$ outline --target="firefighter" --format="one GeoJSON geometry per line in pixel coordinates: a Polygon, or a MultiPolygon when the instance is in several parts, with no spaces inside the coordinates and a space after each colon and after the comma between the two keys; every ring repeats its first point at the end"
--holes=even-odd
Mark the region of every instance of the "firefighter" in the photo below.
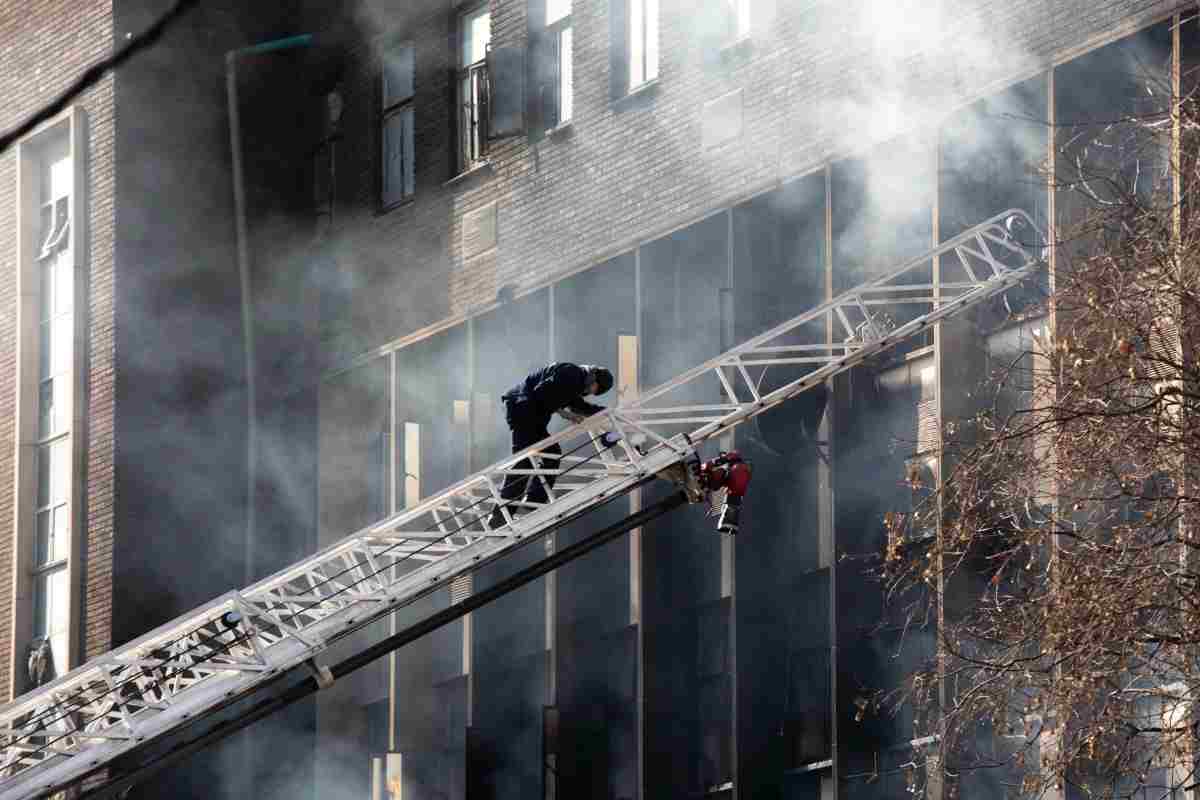
{"type": "MultiPolygon", "coordinates": [[[[556,362],[533,372],[502,396],[505,407],[506,420],[512,434],[512,453],[517,453],[549,436],[548,425],[553,415],[557,413],[574,423],[601,411],[603,407],[586,401],[583,397],[603,395],[612,388],[614,381],[612,373],[602,366],[556,362]]],[[[556,475],[536,476],[508,475],[500,493],[505,501],[517,500],[526,494],[526,485],[530,477],[534,478],[528,489],[527,501],[538,503],[546,502],[547,498],[542,479],[552,488],[556,475]]],[[[540,468],[549,470],[556,469],[559,462],[557,458],[546,458],[545,454],[561,455],[561,446],[555,444],[545,449],[540,468]]],[[[496,527],[505,521],[498,507],[492,516],[490,527],[496,527]]],[[[530,459],[525,459],[515,465],[515,469],[533,469],[530,459]]],[[[510,514],[519,510],[510,504],[510,514]]]]}

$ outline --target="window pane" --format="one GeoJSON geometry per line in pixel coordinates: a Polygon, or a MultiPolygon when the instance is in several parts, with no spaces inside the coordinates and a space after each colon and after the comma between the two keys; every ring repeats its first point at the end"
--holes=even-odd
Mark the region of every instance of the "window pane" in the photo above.
{"type": "Polygon", "coordinates": [[[54,420],[54,386],[53,379],[42,381],[39,388],[39,414],[38,437],[45,438],[53,432],[54,420]]]}
{"type": "Polygon", "coordinates": [[[51,496],[51,452],[49,444],[38,448],[37,459],[38,476],[37,481],[37,506],[41,508],[49,505],[51,496]]]}
{"type": "MultiPolygon", "coordinates": [[[[71,162],[68,154],[64,153],[59,157],[52,160],[49,165],[49,184],[48,189],[49,193],[43,200],[56,200],[70,196],[72,179],[71,170],[71,162]]],[[[65,151],[67,145],[64,139],[62,146],[65,151]]]]}
{"type": "Polygon", "coordinates": [[[54,211],[53,229],[47,241],[51,249],[61,250],[65,248],[69,242],[68,234],[69,222],[69,198],[62,197],[55,200],[54,211]]]}
{"type": "Polygon", "coordinates": [[[410,98],[414,92],[413,84],[414,66],[414,48],[406,45],[393,48],[383,54],[383,103],[385,108],[410,98]]]}
{"type": "Polygon", "coordinates": [[[70,538],[70,523],[69,504],[58,505],[53,511],[52,538],[52,546],[49,552],[51,562],[68,558],[68,546],[70,538]]]}
{"type": "Polygon", "coordinates": [[[35,581],[33,604],[33,636],[38,637],[45,637],[48,632],[49,608],[49,575],[37,575],[35,581]]]}
{"type": "Polygon", "coordinates": [[[67,437],[56,441],[46,447],[49,452],[49,503],[55,505],[67,502],[69,493],[71,472],[70,467],[71,438],[67,437]]]}
{"type": "Polygon", "coordinates": [[[658,0],[645,0],[646,8],[646,45],[646,54],[645,80],[652,80],[658,76],[659,49],[659,26],[658,22],[659,6],[658,0]]]}
{"type": "Polygon", "coordinates": [[[573,108],[573,69],[572,65],[573,51],[573,32],[571,27],[561,30],[559,45],[560,62],[559,66],[560,84],[559,123],[571,119],[573,108]]]}
{"type": "Polygon", "coordinates": [[[740,39],[746,37],[750,34],[750,0],[725,0],[731,20],[733,20],[735,37],[740,39]]]}
{"type": "Polygon", "coordinates": [[[459,158],[462,166],[469,165],[473,159],[472,142],[473,112],[471,84],[471,80],[469,77],[462,79],[459,90],[459,158]]]}
{"type": "Polygon", "coordinates": [[[54,237],[54,204],[49,202],[41,204],[39,212],[38,243],[39,250],[38,253],[40,258],[54,237]]]}
{"type": "Polygon", "coordinates": [[[74,281],[73,260],[69,250],[64,249],[57,253],[53,260],[54,308],[55,313],[63,314],[71,312],[73,307],[73,291],[74,281]]]}
{"type": "Polygon", "coordinates": [[[629,81],[630,87],[636,87],[647,80],[645,68],[645,29],[644,25],[645,7],[648,0],[630,0],[629,7],[629,81]]]}
{"type": "Polygon", "coordinates": [[[37,534],[35,566],[40,566],[67,558],[70,529],[68,506],[64,504],[51,509],[38,512],[36,522],[37,534]]]}
{"type": "Polygon", "coordinates": [[[53,510],[38,512],[36,521],[37,537],[35,557],[35,566],[40,566],[52,561],[51,554],[53,550],[53,510]]]}
{"type": "Polygon", "coordinates": [[[403,151],[402,118],[398,113],[387,118],[384,123],[383,140],[383,194],[382,201],[385,206],[402,200],[403,170],[403,151]]]}
{"type": "Polygon", "coordinates": [[[50,377],[53,373],[51,368],[52,328],[52,323],[48,321],[40,323],[39,350],[39,378],[44,379],[50,377]]]}
{"type": "Polygon", "coordinates": [[[490,39],[490,16],[486,8],[482,8],[476,11],[464,15],[462,19],[461,66],[465,67],[484,59],[486,52],[486,47],[490,39]]]}
{"type": "Polygon", "coordinates": [[[545,24],[550,25],[571,14],[571,4],[572,0],[546,0],[546,17],[545,24]]]}
{"type": "Polygon", "coordinates": [[[413,109],[404,108],[388,117],[384,122],[383,161],[383,204],[389,205],[400,201],[414,192],[413,170],[414,164],[413,145],[413,109]]]}
{"type": "Polygon", "coordinates": [[[50,638],[53,655],[53,668],[47,670],[47,677],[54,677],[63,674],[67,671],[67,641],[69,625],[69,613],[67,571],[65,566],[35,577],[33,604],[33,636],[40,638],[50,638]]]}
{"type": "Polygon", "coordinates": [[[51,374],[58,374],[70,371],[71,364],[73,329],[74,319],[71,314],[57,315],[50,324],[51,328],[50,339],[50,364],[51,374]]]}
{"type": "Polygon", "coordinates": [[[54,312],[54,295],[55,285],[54,260],[46,260],[39,263],[40,273],[40,301],[41,313],[40,320],[44,322],[51,318],[54,312]]]}
{"type": "Polygon", "coordinates": [[[55,402],[54,379],[41,381],[39,389],[39,415],[38,438],[46,438],[55,432],[58,421],[58,414],[56,413],[55,402]]]}
{"type": "Polygon", "coordinates": [[[66,632],[68,625],[66,594],[67,584],[67,570],[64,566],[35,576],[34,592],[34,635],[40,637],[66,632]]]}
{"type": "Polygon", "coordinates": [[[71,178],[69,138],[65,136],[58,136],[42,151],[40,159],[41,164],[40,185],[41,196],[40,202],[51,202],[60,197],[69,196],[71,188],[71,178]]]}
{"type": "Polygon", "coordinates": [[[415,179],[414,110],[410,107],[399,112],[402,120],[403,138],[403,189],[405,196],[413,196],[415,189],[415,179]]]}

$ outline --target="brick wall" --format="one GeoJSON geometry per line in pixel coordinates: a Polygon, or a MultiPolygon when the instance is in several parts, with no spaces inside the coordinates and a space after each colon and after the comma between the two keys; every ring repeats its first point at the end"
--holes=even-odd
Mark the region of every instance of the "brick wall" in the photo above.
{"type": "Polygon", "coordinates": [[[112,644],[113,559],[115,472],[115,384],[116,362],[114,315],[115,170],[113,78],[109,75],[89,96],[89,132],[90,148],[88,168],[90,255],[87,308],[88,326],[86,398],[88,405],[86,470],[87,526],[84,603],[84,656],[85,660],[108,650],[112,644]]]}
{"type": "MultiPolygon", "coordinates": [[[[446,186],[452,172],[449,115],[452,16],[442,5],[413,22],[382,0],[372,0],[346,73],[345,138],[341,146],[338,257],[349,310],[336,324],[349,331],[335,360],[493,300],[498,286],[513,282],[523,289],[585,266],[641,240],[700,217],[720,206],[915,127],[929,126],[940,115],[1005,83],[1028,75],[1120,29],[1171,11],[1172,0],[1028,0],[968,3],[776,0],[776,16],[744,46],[720,53],[707,44],[697,25],[700,6],[690,0],[661,0],[661,63],[658,84],[637,102],[612,103],[609,85],[609,0],[574,0],[575,113],[569,134],[532,141],[522,136],[492,147],[490,173],[446,186]],[[417,189],[415,201],[380,216],[375,207],[377,69],[372,48],[390,37],[412,39],[417,45],[416,114],[417,189]],[[467,259],[461,251],[462,216],[492,201],[498,201],[498,248],[467,259]],[[704,148],[705,103],[741,89],[742,123],[738,136],[704,148]]],[[[494,46],[523,44],[526,37],[525,0],[491,0],[494,46]]]]}
{"type": "MultiPolygon", "coordinates": [[[[110,637],[112,468],[113,462],[112,411],[113,366],[112,328],[113,234],[113,97],[111,77],[90,90],[76,103],[85,111],[88,127],[88,357],[91,369],[87,382],[88,397],[88,438],[86,581],[84,624],[88,656],[106,648],[110,637]]],[[[0,96],[6,99],[0,111],[0,128],[8,129],[64,88],[84,67],[109,52],[112,40],[112,0],[0,0],[0,96]]],[[[14,493],[16,342],[16,178],[15,149],[0,154],[0,478],[0,655],[0,695],[9,696],[13,682],[6,653],[23,642],[13,642],[12,619],[14,493]]]]}

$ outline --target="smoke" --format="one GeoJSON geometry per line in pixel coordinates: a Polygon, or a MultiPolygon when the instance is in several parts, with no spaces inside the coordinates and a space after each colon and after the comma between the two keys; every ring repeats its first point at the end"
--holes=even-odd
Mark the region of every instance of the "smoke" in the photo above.
{"type": "MultiPolygon", "coordinates": [[[[311,239],[289,232],[298,211],[274,207],[255,222],[257,293],[265,376],[264,407],[275,408],[261,428],[263,498],[269,503],[261,529],[280,535],[260,541],[260,566],[285,563],[296,546],[286,533],[309,526],[317,503],[322,541],[329,541],[378,517],[381,500],[377,457],[387,416],[390,377],[382,359],[323,385],[320,434],[303,430],[305,380],[320,359],[297,356],[291,347],[309,336],[318,297],[336,298],[320,314],[326,352],[340,360],[467,307],[455,289],[466,275],[524,286],[547,265],[577,264],[643,225],[695,216],[694,198],[707,198],[752,167],[760,177],[792,173],[832,153],[860,153],[866,142],[884,143],[869,154],[834,165],[835,279],[851,286],[929,247],[933,236],[933,196],[939,188],[957,198],[946,225],[966,225],[1034,194],[980,176],[979,164],[989,164],[990,176],[1021,174],[1045,151],[1045,132],[1013,118],[1039,119],[1037,94],[962,112],[948,131],[954,150],[953,172],[937,163],[931,122],[993,79],[1031,71],[1036,59],[1011,43],[1017,21],[936,3],[872,1],[854,8],[780,9],[801,24],[796,51],[744,67],[765,92],[749,92],[727,119],[724,104],[708,106],[699,124],[743,133],[741,140],[696,154],[696,128],[648,118],[639,134],[661,143],[661,153],[697,164],[655,190],[626,179],[640,165],[638,149],[577,135],[569,145],[598,164],[582,189],[551,181],[539,182],[537,204],[500,204],[501,251],[492,267],[458,258],[459,217],[476,200],[470,192],[445,192],[440,186],[453,170],[444,151],[418,165],[418,202],[381,217],[363,185],[374,155],[354,140],[337,146],[338,218],[322,259],[312,258],[311,239]],[[836,63],[813,70],[804,41],[839,40],[836,63]],[[315,475],[298,465],[317,463],[322,463],[318,502],[315,475]],[[579,219],[612,220],[602,228],[583,230],[579,219]]],[[[725,285],[727,243],[698,225],[642,251],[645,288],[660,293],[643,313],[644,356],[663,379],[719,350],[715,290],[725,285]]],[[[530,777],[544,673],[522,661],[530,652],[524,622],[541,621],[543,609],[531,593],[490,618],[492,644],[480,678],[496,706],[479,708],[491,745],[488,769],[519,786],[530,777]]],[[[447,402],[466,398],[466,343],[441,334],[425,353],[415,347],[400,356],[404,414],[423,425],[423,495],[466,473],[457,452],[465,434],[448,423],[447,402]]],[[[872,514],[883,507],[891,464],[875,456],[887,436],[848,437],[839,501],[849,523],[843,545],[859,548],[878,527],[872,514]]],[[[408,3],[377,1],[359,3],[352,21],[361,43],[343,77],[347,132],[372,129],[377,101],[362,78],[388,33],[404,31],[408,3]]],[[[716,549],[712,539],[697,546],[695,525],[655,526],[662,549],[656,612],[667,616],[696,600],[687,576],[708,582],[716,549]]],[[[796,570],[815,568],[815,552],[789,540],[816,535],[815,509],[787,512],[788,499],[799,494],[784,468],[761,488],[782,506],[758,515],[759,539],[796,570]]],[[[329,726],[330,757],[323,760],[320,796],[337,797],[365,779],[362,715],[343,732],[329,726]]],[[[437,710],[434,674],[415,659],[406,712],[415,748],[439,735],[419,729],[437,710]]],[[[770,611],[784,583],[768,564],[740,563],[739,598],[770,611]]],[[[870,393],[852,412],[865,432],[890,431],[907,411],[871,405],[870,393]]],[[[359,685],[335,690],[326,706],[365,704],[373,690],[359,685]]],[[[536,145],[530,182],[546,174],[559,141],[536,145]]],[[[437,32],[415,37],[421,54],[446,53],[444,20],[437,32]]],[[[610,706],[609,689],[600,683],[578,692],[579,706],[610,706]]],[[[487,373],[520,375],[520,358],[489,360],[487,373]]],[[[739,309],[739,327],[768,312],[753,302],[739,309]]],[[[594,330],[606,324],[603,301],[583,313],[594,330]]],[[[816,454],[785,452],[784,465],[812,464],[816,454]]],[[[457,645],[443,640],[423,655],[440,658],[457,645]]],[[[767,259],[751,252],[738,271],[762,267],[767,259]]],[[[739,80],[735,71],[713,78],[716,89],[739,80]]],[[[555,342],[557,358],[571,358],[570,342],[555,342]]],[[[236,413],[236,394],[212,411],[236,413]]],[[[699,12],[692,19],[713,29],[712,19],[699,12]]],[[[863,661],[890,663],[878,652],[863,661]]],[[[706,56],[680,47],[698,63],[706,56]]],[[[297,788],[283,781],[278,796],[297,788]]],[[[430,126],[425,137],[445,136],[430,126]]]]}
{"type": "MultiPolygon", "coordinates": [[[[97,331],[94,352],[111,345],[117,364],[115,399],[92,387],[92,407],[114,403],[116,431],[91,430],[96,452],[110,441],[116,452],[113,544],[112,639],[118,645],[226,591],[243,586],[246,572],[246,390],[236,255],[224,54],[227,50],[276,37],[284,26],[283,13],[247,12],[242,3],[204,3],[157,47],[118,70],[115,83],[117,115],[113,196],[100,181],[92,185],[92,205],[111,201],[115,207],[114,331],[97,331]]],[[[296,54],[278,54],[274,60],[245,60],[239,66],[252,227],[290,213],[302,188],[288,172],[298,158],[296,139],[257,137],[263,118],[303,107],[284,80],[296,54]]],[[[315,410],[292,403],[293,420],[266,420],[261,453],[278,492],[276,508],[265,513],[259,564],[268,570],[314,549],[316,441],[302,421],[315,419],[315,410]]],[[[188,761],[134,790],[133,797],[243,797],[255,771],[311,751],[315,737],[301,707],[188,761]],[[278,748],[259,764],[248,758],[247,740],[263,754],[271,741],[278,748]]],[[[310,311],[312,300],[303,293],[321,288],[311,275],[290,273],[297,293],[263,305],[264,382],[268,400],[282,398],[280,375],[311,388],[316,385],[316,360],[291,355],[303,351],[304,329],[291,325],[310,311]]],[[[165,1],[117,5],[114,31],[138,30],[165,1]]],[[[108,288],[94,283],[93,307],[103,309],[108,288]]],[[[103,485],[96,484],[96,502],[103,507],[103,485]]]]}

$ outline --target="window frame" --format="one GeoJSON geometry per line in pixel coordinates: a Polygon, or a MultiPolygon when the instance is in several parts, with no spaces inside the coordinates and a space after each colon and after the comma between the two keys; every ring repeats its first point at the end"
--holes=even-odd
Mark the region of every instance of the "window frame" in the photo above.
{"type": "Polygon", "coordinates": [[[467,3],[457,10],[456,27],[457,38],[455,65],[455,81],[454,94],[456,101],[454,119],[457,146],[456,159],[456,175],[463,175],[487,164],[488,146],[488,96],[489,92],[487,52],[491,44],[491,30],[490,7],[487,2],[467,3]],[[481,57],[469,64],[464,65],[467,21],[481,12],[488,17],[488,37],[481,57]],[[469,84],[471,88],[472,100],[469,107],[473,118],[469,126],[466,118],[468,106],[463,87],[469,84]]]}
{"type": "Polygon", "coordinates": [[[553,84],[555,95],[553,120],[546,119],[544,105],[541,111],[543,115],[543,127],[547,132],[569,125],[573,120],[574,97],[573,86],[573,62],[574,58],[573,29],[574,0],[568,0],[571,5],[570,12],[551,22],[542,21],[542,35],[553,61],[553,84]],[[570,35],[572,43],[567,56],[572,67],[570,71],[571,83],[570,87],[564,87],[563,80],[564,68],[563,38],[564,34],[570,35]],[[563,117],[564,98],[568,98],[571,112],[567,117],[563,117]]]}
{"type": "Polygon", "coordinates": [[[82,297],[86,282],[87,236],[87,142],[84,112],[73,106],[16,144],[18,237],[17,244],[17,344],[18,372],[15,436],[17,440],[15,505],[13,634],[8,651],[12,695],[32,689],[26,666],[33,642],[45,638],[51,643],[53,663],[46,681],[62,675],[82,663],[82,566],[85,532],[84,472],[86,463],[84,390],[87,343],[86,307],[82,297]],[[60,174],[47,173],[52,162],[60,164],[60,174]],[[45,520],[48,537],[43,542],[39,528],[45,520]],[[55,457],[64,461],[43,464],[55,457]],[[58,532],[66,539],[54,541],[58,532]]]}
{"type": "Polygon", "coordinates": [[[379,66],[378,96],[377,153],[379,167],[377,177],[377,213],[384,213],[412,202],[416,197],[415,114],[417,51],[415,42],[408,40],[399,40],[388,43],[382,50],[379,66]],[[411,175],[405,172],[405,156],[408,152],[403,149],[404,123],[400,127],[402,139],[401,160],[399,176],[399,196],[395,199],[388,200],[388,161],[386,149],[388,125],[396,118],[403,119],[407,113],[408,121],[407,125],[413,148],[411,175]],[[409,94],[389,103],[386,59],[388,54],[405,49],[411,52],[411,77],[412,86],[409,94]],[[411,183],[411,192],[406,188],[411,183]]]}
{"type": "Polygon", "coordinates": [[[626,6],[625,64],[625,93],[629,96],[657,82],[661,69],[661,52],[659,44],[661,29],[660,20],[661,8],[658,0],[625,0],[626,6]],[[641,52],[640,79],[635,82],[634,55],[635,10],[640,10],[641,40],[641,52]],[[654,5],[654,14],[650,13],[650,6],[654,5]],[[654,47],[649,46],[653,39],[654,47]],[[652,66],[654,74],[650,74],[652,66]],[[653,52],[653,59],[649,58],[653,52]]]}
{"type": "Polygon", "coordinates": [[[730,7],[731,13],[730,18],[732,26],[724,46],[726,49],[735,47],[741,43],[752,38],[753,34],[753,17],[752,0],[724,0],[730,7]]]}

